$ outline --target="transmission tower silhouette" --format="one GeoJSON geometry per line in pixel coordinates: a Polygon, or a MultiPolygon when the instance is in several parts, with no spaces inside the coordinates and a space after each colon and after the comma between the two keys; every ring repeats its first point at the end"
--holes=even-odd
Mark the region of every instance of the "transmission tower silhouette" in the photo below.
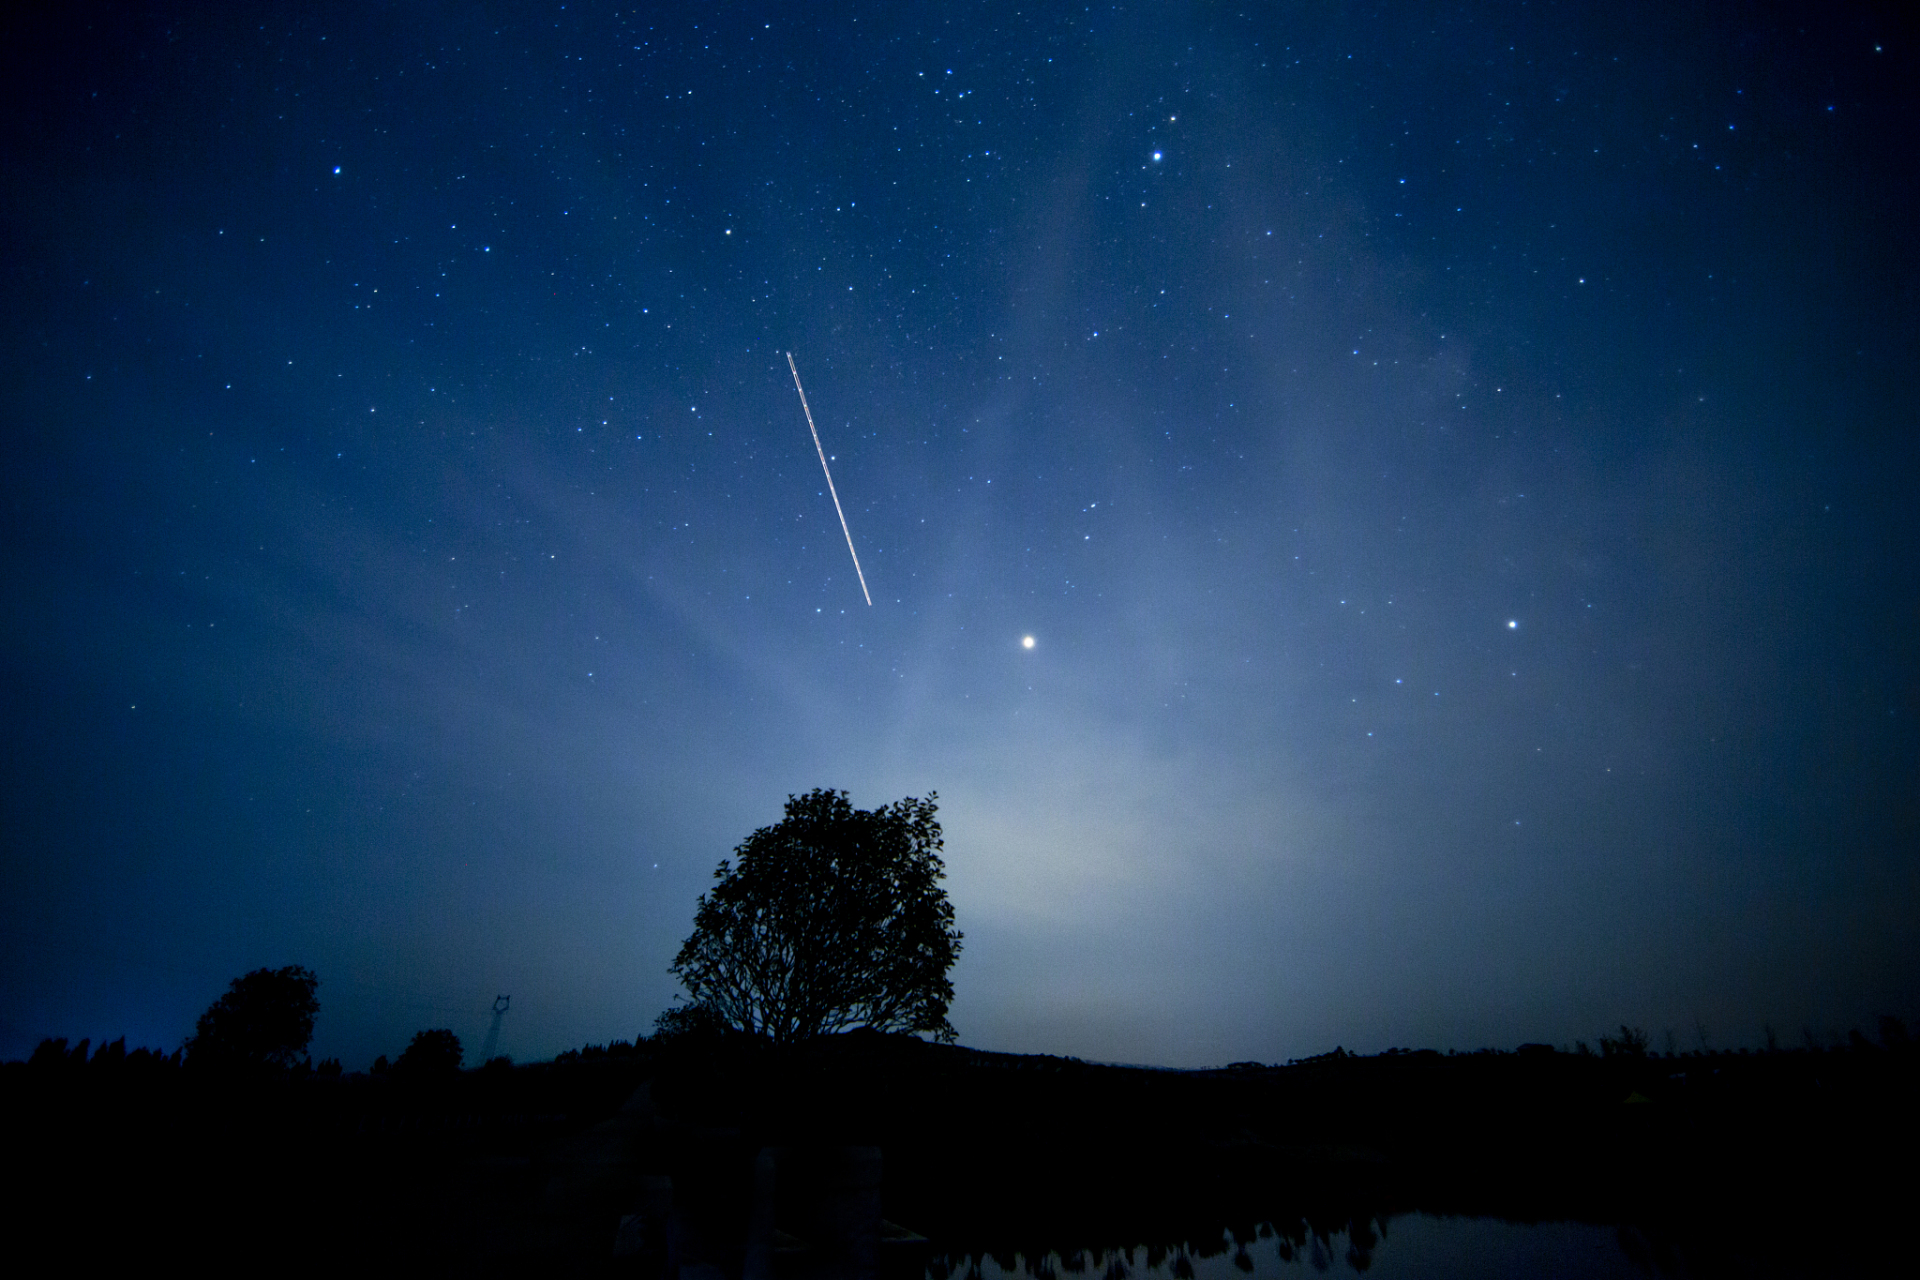
{"type": "Polygon", "coordinates": [[[493,1059],[497,1047],[502,1018],[507,1011],[510,999],[509,995],[498,995],[493,1003],[491,1024],[485,1038],[478,1065],[484,1065],[493,1059]]]}

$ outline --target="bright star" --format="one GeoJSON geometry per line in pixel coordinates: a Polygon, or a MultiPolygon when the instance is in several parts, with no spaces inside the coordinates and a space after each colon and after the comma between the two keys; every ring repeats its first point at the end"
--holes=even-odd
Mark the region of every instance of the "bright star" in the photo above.
{"type": "Polygon", "coordinates": [[[1022,649],[1032,650],[1036,644],[1035,638],[1031,635],[1024,635],[1021,640],[1022,649]]]}
{"type": "Polygon", "coordinates": [[[1152,154],[1152,160],[1158,162],[1162,160],[1162,152],[1156,150],[1152,154]]]}
{"type": "Polygon", "coordinates": [[[1506,623],[1508,630],[1516,630],[1518,625],[1517,620],[1510,620],[1506,623]]]}

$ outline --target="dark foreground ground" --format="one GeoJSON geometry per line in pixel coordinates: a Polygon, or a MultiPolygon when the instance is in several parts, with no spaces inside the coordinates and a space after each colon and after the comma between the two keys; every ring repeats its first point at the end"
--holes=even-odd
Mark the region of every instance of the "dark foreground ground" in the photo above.
{"type": "Polygon", "coordinates": [[[1344,1231],[1363,1266],[1374,1223],[1408,1211],[1613,1224],[1653,1275],[1864,1275],[1909,1262],[1920,1054],[1910,1047],[1659,1057],[1409,1052],[1192,1073],[1111,1067],[855,1034],[778,1057],[726,1044],[647,1046],[442,1076],[213,1080],[158,1060],[0,1067],[10,1183],[4,1221],[15,1255],[253,1268],[350,1267],[472,1274],[770,1275],[966,1274],[973,1259],[1054,1256],[1097,1277],[1236,1251],[1236,1241],[1285,1250],[1344,1231]]]}

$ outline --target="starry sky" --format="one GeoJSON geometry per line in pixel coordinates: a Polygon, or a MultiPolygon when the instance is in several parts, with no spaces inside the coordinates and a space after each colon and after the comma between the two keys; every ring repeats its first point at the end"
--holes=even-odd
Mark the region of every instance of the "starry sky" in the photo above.
{"type": "Polygon", "coordinates": [[[859,807],[938,792],[951,897],[966,937],[952,1018],[965,1044],[1180,1066],[1392,1047],[1570,1043],[1633,1022],[1660,1048],[1796,1042],[1920,1010],[1920,451],[1916,451],[1916,32],[1889,7],[1531,3],[1077,4],[70,6],[7,22],[0,150],[4,468],[0,468],[0,1054],[23,1056],[43,1034],[175,1046],[236,974],[303,963],[322,977],[315,1051],[360,1067],[432,1025],[478,1045],[495,994],[512,994],[497,1048],[524,1060],[646,1030],[676,990],[667,968],[717,862],[797,791],[844,788],[859,807]],[[865,604],[786,361],[797,362],[872,598],[865,604]]]}

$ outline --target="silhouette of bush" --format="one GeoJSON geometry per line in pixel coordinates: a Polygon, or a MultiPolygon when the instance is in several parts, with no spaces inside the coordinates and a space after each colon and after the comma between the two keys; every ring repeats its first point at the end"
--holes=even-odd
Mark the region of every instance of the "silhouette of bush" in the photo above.
{"type": "Polygon", "coordinates": [[[329,1058],[322,1061],[315,1070],[318,1075],[327,1078],[336,1078],[342,1075],[343,1071],[342,1064],[338,1058],[329,1058]]]}
{"type": "Polygon", "coordinates": [[[390,1070],[390,1063],[386,1055],[378,1055],[371,1066],[369,1074],[378,1075],[386,1075],[390,1070]]]}
{"type": "Polygon", "coordinates": [[[128,1072],[143,1072],[180,1065],[178,1053],[170,1057],[162,1051],[141,1047],[127,1052],[125,1065],[128,1072]]]}
{"type": "Polygon", "coordinates": [[[28,1060],[29,1067],[41,1071],[48,1071],[65,1067],[69,1061],[68,1042],[65,1037],[55,1038],[49,1037],[43,1039],[37,1046],[28,1060]]]}
{"type": "Polygon", "coordinates": [[[409,1045],[394,1064],[394,1072],[418,1078],[451,1076],[459,1070],[463,1055],[463,1051],[457,1036],[448,1029],[431,1029],[415,1033],[409,1045]]]}
{"type": "Polygon", "coordinates": [[[29,1070],[36,1072],[76,1072],[85,1067],[88,1076],[103,1072],[108,1076],[131,1077],[180,1065],[180,1052],[169,1055],[162,1051],[143,1047],[127,1050],[124,1036],[102,1046],[88,1058],[90,1039],[84,1039],[70,1049],[67,1038],[46,1038],[39,1043],[24,1065],[29,1070]]]}
{"type": "Polygon", "coordinates": [[[857,1027],[932,1035],[949,1043],[955,1035],[946,1015],[954,991],[948,974],[962,943],[941,880],[945,876],[935,798],[907,799],[870,811],[854,810],[844,793],[818,789],[787,801],[784,820],[751,834],[736,850],[737,868],[723,859],[715,873],[716,885],[698,900],[694,929],[670,968],[694,997],[732,1027],[783,1045],[857,1027]]]}
{"type": "Polygon", "coordinates": [[[709,1006],[703,1003],[675,1004],[662,1012],[655,1020],[653,1040],[664,1042],[688,1042],[716,1038],[730,1030],[725,1019],[709,1006]]]}
{"type": "Polygon", "coordinates": [[[1619,1037],[1601,1036],[1599,1041],[1603,1057],[1620,1057],[1643,1058],[1648,1055],[1649,1037],[1643,1029],[1635,1028],[1622,1024],[1619,1037]]]}
{"type": "Polygon", "coordinates": [[[302,966],[289,966],[276,970],[260,968],[232,981],[228,990],[198,1018],[195,1033],[185,1045],[188,1064],[193,1067],[260,1072],[285,1072],[302,1063],[319,1007],[315,994],[319,979],[302,966]]]}

